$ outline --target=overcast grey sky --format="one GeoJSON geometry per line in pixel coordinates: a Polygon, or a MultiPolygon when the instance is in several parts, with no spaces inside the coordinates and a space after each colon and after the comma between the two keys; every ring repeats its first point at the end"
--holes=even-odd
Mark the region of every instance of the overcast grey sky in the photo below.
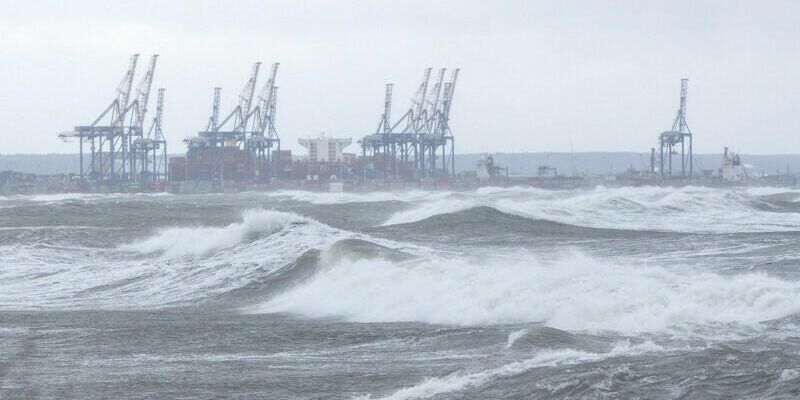
{"type": "Polygon", "coordinates": [[[277,124],[284,146],[301,153],[296,139],[325,133],[356,139],[376,127],[382,108],[384,83],[395,82],[395,116],[405,110],[426,66],[462,68],[451,114],[457,152],[544,151],[646,151],[655,144],[658,132],[668,129],[678,105],[679,79],[689,77],[688,121],[695,134],[696,152],[719,152],[725,144],[745,153],[800,153],[800,2],[794,1],[418,1],[184,1],[113,1],[5,2],[0,18],[0,133],[0,153],[77,152],[77,146],[60,142],[56,133],[90,122],[111,100],[132,53],[141,53],[139,74],[151,53],[160,54],[154,87],[167,87],[164,128],[173,152],[183,151],[182,139],[203,129],[210,113],[213,86],[223,86],[223,112],[232,108],[254,61],[281,62],[277,124]]]}

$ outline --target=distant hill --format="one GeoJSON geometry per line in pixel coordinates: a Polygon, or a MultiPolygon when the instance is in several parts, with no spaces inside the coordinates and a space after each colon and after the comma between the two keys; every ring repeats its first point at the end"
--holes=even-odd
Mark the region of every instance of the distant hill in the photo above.
{"type": "MultiPolygon", "coordinates": [[[[560,174],[569,175],[576,173],[600,174],[619,173],[631,167],[642,170],[649,167],[649,153],[621,152],[587,152],[583,153],[492,153],[496,164],[500,166],[508,166],[512,175],[536,175],[539,166],[544,165],[556,168],[560,174]]],[[[14,154],[4,155],[0,154],[0,171],[9,170],[20,172],[39,174],[79,173],[79,159],[77,154],[14,154]]],[[[753,165],[757,171],[769,173],[790,171],[800,171],[800,155],[751,155],[741,154],[742,163],[753,165]]],[[[699,154],[694,157],[696,170],[720,168],[722,154],[699,154]]],[[[477,161],[483,154],[456,154],[456,171],[474,170],[477,161]]]]}
{"type": "Polygon", "coordinates": [[[17,172],[32,173],[42,175],[64,173],[78,173],[80,168],[80,163],[78,154],[10,154],[6,155],[0,154],[0,171],[12,170],[17,172]]]}

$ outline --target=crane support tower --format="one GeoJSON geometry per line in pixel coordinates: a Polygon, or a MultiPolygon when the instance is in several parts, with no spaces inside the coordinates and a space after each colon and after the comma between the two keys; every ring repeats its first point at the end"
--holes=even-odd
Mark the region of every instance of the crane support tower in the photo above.
{"type": "Polygon", "coordinates": [[[135,139],[132,146],[133,151],[134,169],[138,174],[138,180],[144,184],[162,186],[167,181],[168,175],[168,162],[167,143],[163,131],[163,115],[165,88],[158,88],[156,113],[146,136],[135,139]]]}
{"type": "Polygon", "coordinates": [[[384,100],[384,109],[375,132],[364,136],[359,142],[362,148],[362,158],[373,160],[369,166],[365,165],[362,177],[367,178],[379,178],[401,180],[450,177],[455,176],[454,153],[454,138],[449,124],[450,112],[459,71],[455,69],[451,72],[449,79],[445,81],[446,69],[442,68],[437,72],[434,85],[430,85],[433,68],[424,69],[423,79],[413,97],[409,108],[396,122],[392,123],[391,116],[393,84],[386,84],[384,100]]]}
{"type": "MultiPolygon", "coordinates": [[[[279,63],[272,63],[270,74],[259,95],[257,104],[253,112],[254,117],[253,126],[249,136],[246,141],[247,159],[247,169],[250,179],[259,182],[269,181],[270,177],[277,177],[278,166],[273,166],[272,153],[273,146],[280,153],[280,140],[275,125],[277,92],[276,79],[279,63]]],[[[275,163],[279,162],[281,158],[276,158],[275,163]]]]}
{"type": "Polygon", "coordinates": [[[687,99],[688,79],[681,79],[680,105],[674,120],[670,131],[662,132],[659,136],[660,175],[662,179],[683,178],[691,179],[693,175],[693,152],[692,133],[686,121],[686,105],[687,99]],[[676,174],[673,169],[674,157],[680,164],[680,173],[676,174]]]}
{"type": "MultiPolygon", "coordinates": [[[[113,184],[123,182],[146,182],[165,179],[166,172],[155,173],[154,164],[148,164],[141,157],[150,158],[155,141],[143,147],[148,138],[144,137],[144,124],[158,56],[153,55],[132,99],[133,82],[140,54],[134,54],[110,104],[88,125],[75,126],[72,131],[60,133],[59,137],[66,141],[77,140],[79,145],[80,169],[80,181],[98,184],[113,184]],[[148,151],[142,151],[146,146],[148,151]]],[[[160,143],[158,149],[167,147],[159,125],[158,131],[160,143]]],[[[163,91],[159,105],[163,112],[163,91]]]]}

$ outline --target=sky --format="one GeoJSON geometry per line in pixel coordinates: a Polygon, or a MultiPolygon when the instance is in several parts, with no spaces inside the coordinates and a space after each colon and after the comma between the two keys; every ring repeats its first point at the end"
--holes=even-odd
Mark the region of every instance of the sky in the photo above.
{"type": "Polygon", "coordinates": [[[56,134],[91,122],[112,100],[133,53],[141,53],[136,84],[151,53],[160,55],[153,88],[166,87],[164,129],[172,154],[184,151],[183,139],[204,129],[211,111],[213,87],[222,86],[222,114],[231,111],[255,61],[264,62],[263,79],[271,62],[281,62],[278,79],[277,127],[283,147],[304,154],[296,140],[321,134],[357,139],[375,130],[383,109],[384,84],[394,83],[394,116],[406,111],[426,67],[461,69],[450,115],[457,153],[494,152],[649,151],[660,132],[669,129],[679,104],[680,78],[689,78],[687,119],[695,137],[695,153],[721,152],[724,145],[746,154],[800,153],[800,2],[794,1],[351,1],[76,1],[2,1],[5,5],[0,16],[0,153],[76,153],[78,144],[62,142],[56,134]]]}

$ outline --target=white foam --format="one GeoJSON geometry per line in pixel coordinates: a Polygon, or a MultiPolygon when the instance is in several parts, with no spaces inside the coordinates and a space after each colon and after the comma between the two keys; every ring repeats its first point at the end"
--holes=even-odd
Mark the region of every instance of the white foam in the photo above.
{"type": "Polygon", "coordinates": [[[795,380],[799,377],[800,377],[800,370],[796,369],[784,369],[781,373],[778,380],[779,382],[783,382],[795,380]]]}
{"type": "Polygon", "coordinates": [[[439,199],[425,202],[410,209],[401,211],[394,214],[382,224],[385,226],[415,222],[437,215],[457,212],[482,205],[489,205],[489,203],[475,198],[449,198],[447,199],[439,199]]]}
{"type": "Polygon", "coordinates": [[[486,188],[464,193],[439,194],[435,197],[418,199],[414,208],[398,212],[386,220],[385,225],[414,222],[436,215],[455,212],[477,206],[490,206],[504,212],[536,219],[542,219],[574,225],[598,228],[692,232],[747,232],[800,230],[800,214],[770,212],[754,208],[751,203],[764,192],[752,189],[726,189],[689,186],[681,188],[661,187],[631,187],[611,188],[599,187],[589,190],[551,191],[522,187],[500,188],[486,188]]]}
{"type": "Polygon", "coordinates": [[[608,353],[591,353],[569,349],[544,351],[531,358],[514,362],[495,368],[473,373],[457,373],[442,377],[429,378],[417,385],[401,389],[382,399],[391,400],[424,399],[433,397],[441,394],[458,392],[471,387],[478,387],[486,383],[500,378],[519,374],[534,368],[557,366],[600,360],[623,355],[630,355],[663,350],[664,349],[650,342],[632,346],[629,342],[620,342],[608,353]]]}
{"type": "Polygon", "coordinates": [[[15,206],[2,206],[5,207],[12,207],[31,203],[38,204],[50,205],[73,201],[79,201],[84,203],[101,201],[111,199],[120,199],[141,197],[148,198],[170,197],[175,195],[165,192],[159,192],[155,193],[58,193],[25,195],[0,196],[0,201],[5,202],[5,201],[17,203],[15,206]]]}
{"type": "Polygon", "coordinates": [[[785,194],[800,195],[800,189],[796,188],[783,187],[767,186],[761,187],[749,187],[745,189],[747,193],[752,195],[759,196],[764,196],[780,194],[785,194]]]}
{"type": "Polygon", "coordinates": [[[318,192],[291,190],[281,190],[273,192],[267,192],[268,196],[280,199],[290,199],[290,200],[307,202],[315,204],[330,204],[384,202],[392,201],[409,202],[413,202],[425,199],[437,198],[447,194],[449,192],[436,192],[417,190],[395,191],[353,192],[318,192]]]}
{"type": "Polygon", "coordinates": [[[198,227],[168,229],[140,242],[124,252],[112,249],[84,248],[38,248],[21,245],[0,246],[0,307],[7,309],[26,309],[39,307],[124,309],[161,307],[175,302],[192,301],[216,296],[244,286],[295,260],[306,251],[316,248],[326,248],[336,241],[352,235],[294,214],[260,210],[244,212],[242,222],[219,228],[198,227]],[[136,256],[130,251],[165,252],[164,256],[152,257],[148,255],[136,256]],[[206,254],[202,258],[195,254],[206,254]]]}
{"type": "Polygon", "coordinates": [[[0,201],[23,201],[39,203],[56,203],[75,200],[81,200],[85,201],[90,200],[95,200],[119,196],[125,196],[120,194],[79,193],[55,193],[53,194],[19,195],[7,196],[0,196],[0,201]]]}
{"type": "Polygon", "coordinates": [[[159,252],[168,257],[177,257],[189,255],[194,256],[208,255],[219,250],[232,247],[245,241],[254,239],[259,235],[267,235],[276,231],[293,222],[307,222],[308,220],[295,214],[270,210],[249,210],[244,213],[243,222],[230,224],[224,227],[179,227],[167,228],[144,240],[121,246],[123,250],[135,251],[143,253],[152,253],[159,252]]]}
{"type": "Polygon", "coordinates": [[[512,347],[517,340],[526,335],[529,331],[529,329],[521,329],[510,333],[508,337],[506,347],[507,349],[512,347]]]}
{"type": "Polygon", "coordinates": [[[672,272],[660,267],[618,265],[595,260],[579,254],[567,255],[555,262],[537,262],[529,253],[487,260],[441,259],[396,263],[380,260],[341,261],[316,275],[308,281],[252,309],[253,312],[292,312],[314,317],[338,317],[357,322],[389,322],[410,321],[463,325],[472,325],[541,322],[558,329],[575,330],[638,332],[660,331],[671,327],[698,324],[731,323],[758,327],[761,321],[783,317],[800,311],[800,283],[754,273],[726,276],[710,273],[672,272]]]}

